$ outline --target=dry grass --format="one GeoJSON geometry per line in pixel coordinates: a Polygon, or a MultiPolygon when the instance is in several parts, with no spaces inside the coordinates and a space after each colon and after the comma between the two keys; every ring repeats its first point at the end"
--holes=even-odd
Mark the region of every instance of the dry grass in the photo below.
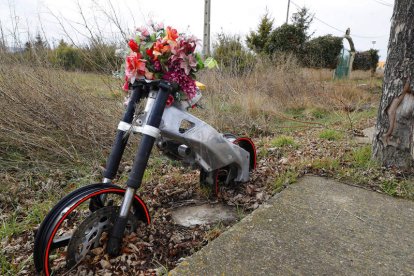
{"type": "MultiPolygon", "coordinates": [[[[103,163],[112,142],[117,122],[122,114],[120,83],[109,76],[77,72],[67,72],[46,67],[32,67],[25,65],[15,65],[11,62],[3,62],[0,66],[0,164],[3,171],[18,171],[24,168],[43,168],[70,166],[74,164],[87,165],[91,162],[103,163]]],[[[300,118],[306,121],[320,118],[320,114],[341,111],[346,112],[356,110],[376,100],[377,96],[358,87],[356,81],[331,81],[329,70],[317,70],[301,68],[293,56],[285,56],[276,61],[260,60],[250,74],[236,77],[213,70],[204,72],[201,77],[201,81],[207,84],[208,90],[203,94],[207,109],[193,111],[220,131],[254,136],[273,135],[279,128],[281,122],[296,118],[284,112],[291,110],[309,110],[309,118],[300,118]]]]}
{"type": "Polygon", "coordinates": [[[244,76],[234,77],[214,71],[209,71],[202,75],[201,81],[207,84],[207,91],[205,95],[208,99],[208,115],[202,115],[209,122],[223,130],[237,129],[241,131],[253,127],[253,131],[260,128],[266,133],[272,132],[277,121],[290,119],[283,114],[286,110],[303,109],[319,109],[329,112],[343,111],[347,112],[365,108],[377,100],[377,95],[365,90],[352,80],[332,81],[332,71],[325,69],[321,70],[301,68],[296,59],[291,56],[287,56],[277,61],[259,61],[252,73],[244,76]]]}
{"type": "Polygon", "coordinates": [[[102,79],[96,76],[92,78],[96,83],[87,83],[80,74],[61,71],[43,67],[15,66],[0,64],[0,159],[2,170],[48,166],[61,166],[72,163],[85,163],[91,160],[98,160],[102,158],[102,150],[110,146],[116,124],[122,111],[121,106],[116,104],[102,79]]]}

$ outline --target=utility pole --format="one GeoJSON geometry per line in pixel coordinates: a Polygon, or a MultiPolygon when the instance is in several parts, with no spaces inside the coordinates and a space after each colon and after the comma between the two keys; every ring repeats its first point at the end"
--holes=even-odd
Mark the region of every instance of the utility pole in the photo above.
{"type": "Polygon", "coordinates": [[[203,56],[205,57],[210,55],[210,20],[211,4],[211,0],[205,0],[204,15],[204,25],[203,44],[203,56]]]}
{"type": "Polygon", "coordinates": [[[291,0],[288,0],[287,12],[286,19],[286,24],[288,24],[289,15],[290,1],[291,0]]]}

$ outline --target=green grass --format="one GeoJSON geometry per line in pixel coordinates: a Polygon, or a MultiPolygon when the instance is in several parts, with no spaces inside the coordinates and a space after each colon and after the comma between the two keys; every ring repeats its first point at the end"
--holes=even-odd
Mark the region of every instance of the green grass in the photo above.
{"type": "Polygon", "coordinates": [[[290,171],[290,170],[283,173],[278,177],[276,179],[274,183],[274,192],[278,192],[281,191],[284,187],[285,186],[293,183],[297,181],[298,176],[298,172],[296,171],[290,171]]]}
{"type": "Polygon", "coordinates": [[[343,135],[339,132],[334,130],[328,129],[327,129],[320,132],[319,137],[319,138],[331,141],[335,141],[339,140],[343,138],[343,135]]]}
{"type": "Polygon", "coordinates": [[[322,158],[313,160],[311,164],[313,168],[318,169],[323,169],[333,171],[338,170],[340,167],[340,161],[337,159],[332,158],[328,157],[324,157],[326,158],[322,158]]]}
{"type": "Polygon", "coordinates": [[[316,107],[310,110],[309,113],[312,117],[319,120],[322,119],[327,118],[329,115],[329,111],[325,109],[316,107]]]}
{"type": "Polygon", "coordinates": [[[285,147],[290,146],[297,149],[298,145],[294,140],[293,138],[288,136],[282,135],[272,140],[270,143],[272,147],[285,147]]]}
{"type": "Polygon", "coordinates": [[[351,161],[355,167],[365,168],[372,167],[376,165],[375,161],[371,159],[372,153],[371,147],[372,146],[369,145],[359,148],[353,150],[351,154],[351,161]]]}
{"type": "Polygon", "coordinates": [[[381,185],[381,189],[387,194],[391,196],[396,196],[397,194],[397,190],[399,185],[397,181],[393,180],[385,180],[387,181],[383,181],[383,183],[381,185]]]}

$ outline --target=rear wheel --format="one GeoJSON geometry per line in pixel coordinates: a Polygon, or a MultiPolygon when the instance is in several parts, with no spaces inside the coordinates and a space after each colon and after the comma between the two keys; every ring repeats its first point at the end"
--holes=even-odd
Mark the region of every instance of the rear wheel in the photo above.
{"type": "MultiPolygon", "coordinates": [[[[211,189],[216,197],[219,193],[219,188],[224,185],[233,184],[235,179],[237,175],[237,168],[231,165],[225,167],[214,170],[210,172],[205,171],[203,168],[200,168],[200,184],[211,189]]],[[[246,137],[238,137],[229,133],[227,133],[222,135],[229,141],[239,146],[245,150],[250,153],[249,167],[250,172],[256,168],[256,151],[255,146],[251,139],[246,137]]]]}
{"type": "MultiPolygon", "coordinates": [[[[114,185],[106,184],[94,184],[79,189],[73,192],[61,200],[49,213],[39,228],[35,238],[34,253],[34,259],[36,270],[47,275],[54,274],[62,274],[71,269],[88,257],[90,250],[94,248],[100,247],[106,242],[106,238],[118,214],[119,207],[122,201],[125,190],[114,185]],[[105,198],[105,204],[100,201],[100,198],[105,198]],[[93,205],[93,211],[89,208],[93,205]],[[100,202],[100,206],[96,204],[100,202]]],[[[127,231],[134,231],[139,221],[150,224],[150,217],[147,208],[144,203],[139,197],[135,195],[134,202],[128,220],[127,231]]]]}

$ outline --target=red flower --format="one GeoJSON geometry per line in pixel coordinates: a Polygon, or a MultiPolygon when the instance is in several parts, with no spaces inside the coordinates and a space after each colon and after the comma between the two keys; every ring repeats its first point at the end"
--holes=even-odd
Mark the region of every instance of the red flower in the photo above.
{"type": "Polygon", "coordinates": [[[153,48],[152,46],[151,48],[150,48],[146,50],[146,54],[152,59],[154,59],[153,48]]]}
{"type": "Polygon", "coordinates": [[[132,40],[129,40],[128,44],[131,50],[134,52],[138,53],[139,51],[139,47],[135,40],[131,39],[132,40]]]}

